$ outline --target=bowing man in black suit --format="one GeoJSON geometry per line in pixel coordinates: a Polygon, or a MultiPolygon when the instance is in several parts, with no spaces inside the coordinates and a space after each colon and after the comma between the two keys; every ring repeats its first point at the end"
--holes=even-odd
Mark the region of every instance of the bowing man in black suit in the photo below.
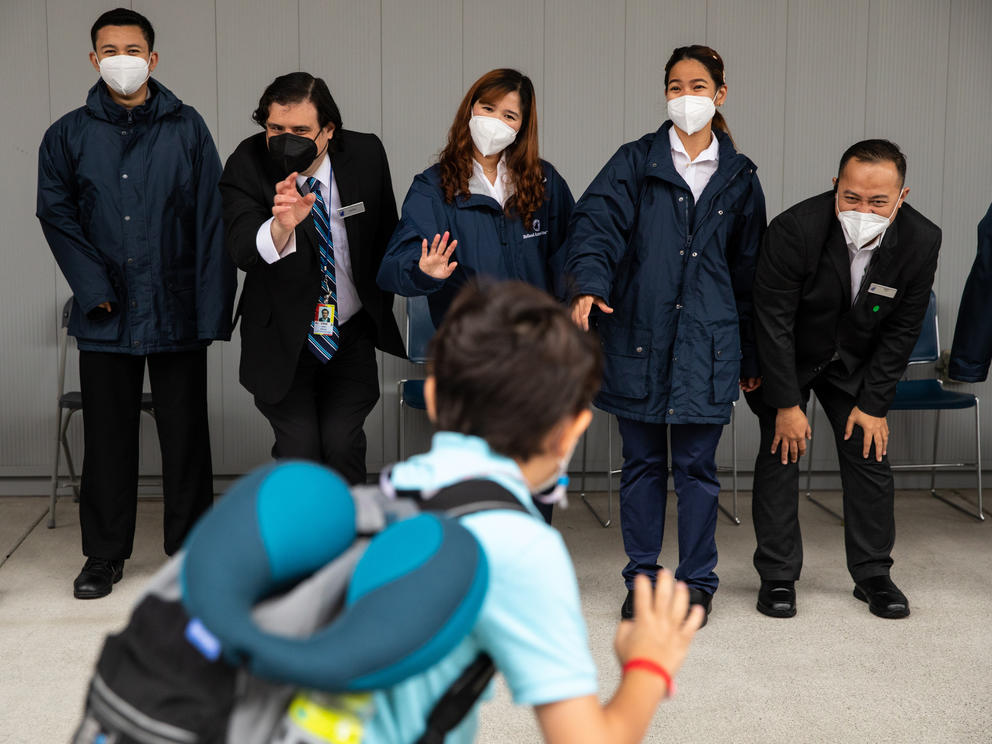
{"type": "Polygon", "coordinates": [[[802,548],[798,517],[798,456],[804,454],[811,432],[805,413],[810,390],[815,392],[833,429],[842,477],[847,565],[855,584],[854,596],[868,603],[871,613],[888,619],[909,615],[909,602],[889,577],[894,539],[893,480],[886,454],[888,435],[886,415],[924,319],[938,258],[941,230],[904,201],[906,160],[896,145],[885,140],[868,140],[851,146],[842,157],[833,190],[794,205],[772,221],[765,236],[754,285],[755,332],[764,384],[746,398],[761,423],[761,442],[755,465],[752,508],[757,541],[754,564],[762,580],[756,608],[768,616],[791,617],[796,613],[794,582],[800,577],[802,548]]]}
{"type": "Polygon", "coordinates": [[[376,135],[343,130],[340,113],[324,81],[299,71],[278,77],[266,89],[252,118],[266,130],[243,141],[227,161],[220,184],[228,251],[246,276],[239,306],[242,346],[239,378],[271,425],[275,435],[274,458],[305,458],[329,464],[352,483],[364,482],[366,475],[364,421],[380,396],[375,347],[403,357],[402,341],[392,313],[392,294],[380,290],[375,281],[385,247],[398,219],[385,151],[376,135]],[[315,321],[319,311],[332,307],[333,327],[315,321]]]}

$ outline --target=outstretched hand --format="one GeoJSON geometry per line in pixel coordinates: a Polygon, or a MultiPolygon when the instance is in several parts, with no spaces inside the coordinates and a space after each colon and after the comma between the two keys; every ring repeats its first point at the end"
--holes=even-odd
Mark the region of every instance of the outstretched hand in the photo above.
{"type": "Polygon", "coordinates": [[[644,575],[636,575],[634,583],[634,620],[621,622],[615,638],[615,652],[621,664],[636,658],[648,659],[660,665],[673,677],[681,666],[687,654],[690,643],[705,618],[705,611],[701,605],[693,605],[690,610],[688,587],[682,582],[675,582],[670,572],[663,570],[658,573],[653,591],[650,580],[644,575]]]}
{"type": "Polygon", "coordinates": [[[435,279],[442,280],[448,278],[454,271],[458,264],[454,261],[449,262],[458,241],[454,240],[449,244],[449,232],[447,231],[442,235],[436,234],[430,246],[425,238],[422,243],[422,251],[418,265],[421,271],[435,279]]]}
{"type": "Polygon", "coordinates": [[[273,220],[271,224],[270,231],[275,247],[281,252],[298,225],[308,217],[316,199],[316,194],[312,193],[302,196],[297,189],[296,182],[297,173],[293,172],[277,184],[272,209],[273,220]]]}
{"type": "Polygon", "coordinates": [[[578,295],[573,301],[571,308],[572,321],[581,329],[587,331],[589,330],[588,317],[594,304],[604,313],[609,314],[613,313],[613,309],[607,305],[603,299],[592,295],[578,295]]]}

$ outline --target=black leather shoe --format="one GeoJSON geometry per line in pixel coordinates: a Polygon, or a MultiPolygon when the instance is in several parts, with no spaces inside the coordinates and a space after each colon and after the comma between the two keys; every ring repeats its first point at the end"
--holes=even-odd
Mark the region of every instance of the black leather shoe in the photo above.
{"type": "Polygon", "coordinates": [[[855,598],[868,603],[870,612],[878,617],[894,619],[907,617],[910,613],[908,601],[905,595],[901,592],[887,575],[881,575],[868,578],[856,583],[853,593],[855,598]]]}
{"type": "Polygon", "coordinates": [[[789,618],[796,615],[796,601],[795,582],[786,580],[762,580],[756,606],[758,611],[770,617],[789,618]]]}
{"type": "Polygon", "coordinates": [[[705,611],[704,619],[700,627],[704,627],[707,623],[711,608],[712,600],[713,595],[701,589],[693,587],[689,587],[689,591],[690,611],[693,605],[701,605],[705,611]]]}
{"type": "Polygon", "coordinates": [[[93,599],[103,597],[111,593],[113,584],[121,580],[123,571],[124,560],[112,560],[89,557],[86,561],[81,571],[74,581],[73,589],[74,597],[78,599],[93,599]]]}
{"type": "Polygon", "coordinates": [[[629,620],[633,618],[634,614],[633,599],[634,595],[632,590],[628,590],[626,597],[621,607],[621,620],[629,620]]]}

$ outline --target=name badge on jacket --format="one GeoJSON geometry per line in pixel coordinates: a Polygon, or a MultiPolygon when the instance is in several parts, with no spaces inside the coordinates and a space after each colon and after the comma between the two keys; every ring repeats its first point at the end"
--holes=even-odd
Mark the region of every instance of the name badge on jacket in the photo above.
{"type": "Polygon", "coordinates": [[[894,298],[897,293],[896,289],[872,282],[868,289],[868,293],[879,295],[888,298],[894,298]]]}
{"type": "Polygon", "coordinates": [[[339,217],[343,219],[354,215],[364,213],[365,209],[364,202],[358,202],[351,205],[345,206],[339,209],[338,212],[339,217]]]}

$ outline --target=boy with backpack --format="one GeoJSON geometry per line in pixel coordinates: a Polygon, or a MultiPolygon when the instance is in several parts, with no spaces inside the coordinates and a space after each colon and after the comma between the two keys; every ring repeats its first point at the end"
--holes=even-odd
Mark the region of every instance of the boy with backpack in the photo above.
{"type": "MultiPolygon", "coordinates": [[[[700,607],[689,608],[688,589],[667,573],[659,574],[653,595],[649,580],[640,576],[635,586],[635,619],[620,623],[614,646],[625,673],[617,690],[605,706],[597,699],[596,671],[590,654],[573,567],[560,534],[542,521],[530,495],[545,491],[564,473],[577,441],[591,421],[590,404],[600,382],[601,360],[597,343],[573,325],[565,309],[545,293],[517,281],[465,289],[450,308],[432,343],[432,373],[424,385],[428,412],[437,429],[429,452],[395,465],[387,478],[394,489],[430,492],[467,479],[490,478],[513,494],[530,514],[500,509],[477,512],[459,520],[482,544],[490,567],[489,589],[471,634],[440,662],[424,672],[374,695],[375,713],[366,726],[364,742],[417,740],[436,701],[480,651],[488,654],[503,675],[517,704],[534,706],[545,741],[555,743],[608,742],[612,744],[641,741],[658,703],[675,692],[672,680],[704,615],[700,607]]],[[[449,743],[474,741],[477,726],[477,707],[444,739],[449,743]]]]}
{"type": "Polygon", "coordinates": [[[634,620],[622,622],[614,644],[625,675],[612,700],[601,706],[572,564],[560,535],[542,520],[533,499],[550,500],[591,417],[589,406],[599,384],[601,361],[597,346],[550,296],[521,282],[463,289],[432,342],[433,372],[424,383],[428,412],[438,429],[429,452],[393,466],[378,486],[348,487],[335,473],[315,463],[287,461],[262,467],[238,480],[201,520],[176,556],[154,576],[123,631],[107,638],[90,685],[84,717],[73,744],[463,744],[475,740],[478,700],[496,668],[502,672],[517,704],[534,706],[546,742],[640,742],[659,701],[673,693],[673,678],[704,615],[700,606],[690,610],[687,587],[660,573],[653,596],[649,579],[640,576],[634,590],[634,620]]]}

